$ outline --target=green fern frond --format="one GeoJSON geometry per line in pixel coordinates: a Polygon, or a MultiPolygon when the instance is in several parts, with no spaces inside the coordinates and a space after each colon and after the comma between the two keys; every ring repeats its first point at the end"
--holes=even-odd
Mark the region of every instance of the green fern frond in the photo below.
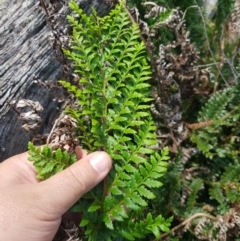
{"type": "Polygon", "coordinates": [[[137,238],[142,238],[148,234],[153,233],[158,240],[160,237],[160,232],[168,232],[169,230],[170,225],[172,221],[172,218],[166,219],[168,220],[165,219],[160,215],[155,218],[153,218],[152,214],[148,213],[145,220],[142,220],[138,222],[133,222],[131,219],[128,223],[128,228],[122,229],[121,235],[124,237],[128,240],[134,240],[137,238]]]}
{"type": "Polygon", "coordinates": [[[234,160],[236,161],[232,164],[228,164],[230,165],[225,168],[225,171],[221,178],[221,183],[225,183],[236,182],[236,183],[240,182],[240,164],[239,160],[234,160]]]}
{"type": "Polygon", "coordinates": [[[66,168],[75,162],[76,162],[76,158],[75,154],[71,155],[67,152],[60,149],[57,149],[54,153],[50,146],[38,147],[34,146],[33,143],[29,142],[28,144],[29,154],[30,155],[29,160],[33,162],[34,162],[34,166],[36,167],[38,175],[37,176],[38,179],[44,180],[66,168]]]}
{"type": "Polygon", "coordinates": [[[201,121],[210,120],[218,120],[222,117],[227,113],[226,108],[226,106],[230,103],[234,96],[235,88],[233,87],[232,87],[224,89],[222,92],[216,92],[208,101],[199,113],[198,121],[201,122],[201,121]]]}
{"type": "Polygon", "coordinates": [[[219,204],[218,209],[220,212],[220,214],[226,214],[229,209],[230,208],[224,196],[220,185],[218,184],[214,184],[209,190],[209,194],[211,199],[213,199],[217,200],[219,204]]]}
{"type": "MultiPolygon", "coordinates": [[[[71,48],[64,51],[68,58],[73,61],[75,72],[80,76],[79,85],[75,86],[63,80],[59,82],[70,92],[73,93],[77,100],[79,105],[77,109],[67,109],[68,114],[77,120],[77,130],[79,142],[89,151],[103,150],[109,153],[113,160],[113,168],[108,176],[104,181],[103,185],[99,185],[80,199],[74,209],[82,213],[82,221],[80,225],[85,228],[85,235],[89,236],[88,240],[110,240],[114,237],[127,236],[132,240],[152,232],[157,238],[169,225],[170,221],[165,220],[160,216],[156,218],[152,218],[151,214],[144,214],[140,211],[148,205],[149,200],[156,198],[152,189],[162,187],[160,179],[167,170],[168,148],[163,149],[160,155],[151,148],[157,144],[156,128],[150,112],[151,100],[149,79],[150,81],[152,73],[150,65],[147,61],[146,47],[140,40],[140,32],[137,24],[131,22],[122,2],[107,16],[102,18],[98,17],[95,10],[89,17],[84,13],[75,2],[71,1],[70,8],[81,17],[75,18],[69,15],[68,19],[73,29],[71,48]],[[134,217],[136,225],[130,228],[127,224],[134,217]],[[143,218],[147,220],[137,226],[137,220],[143,218]],[[139,229],[144,223],[145,229],[139,229]],[[130,230],[135,232],[130,234],[130,230]]],[[[52,158],[65,161],[65,154],[58,149],[52,158]]],[[[51,169],[53,164],[49,165],[45,172],[51,169]]],[[[44,159],[43,163],[49,160],[44,159]]]]}
{"type": "Polygon", "coordinates": [[[222,175],[219,181],[212,184],[212,186],[209,192],[211,198],[216,200],[219,204],[218,210],[222,210],[221,211],[223,215],[229,208],[229,204],[232,204],[239,203],[240,199],[240,168],[239,161],[235,161],[235,163],[234,164],[230,164],[225,168],[225,172],[222,175]]]}
{"type": "MultiPolygon", "coordinates": [[[[199,133],[193,133],[190,138],[193,143],[196,143],[197,146],[200,151],[207,157],[211,159],[214,155],[215,153],[213,151],[214,147],[210,142],[209,144],[208,140],[212,139],[209,137],[205,139],[206,138],[202,138],[197,134],[199,133]]],[[[206,133],[204,132],[203,132],[204,134],[206,133]]]]}
{"type": "Polygon", "coordinates": [[[199,113],[198,121],[212,121],[211,125],[201,129],[195,131],[191,134],[190,138],[192,142],[197,144],[198,149],[208,158],[212,159],[216,155],[224,158],[232,156],[234,154],[229,146],[226,149],[226,146],[221,146],[221,134],[224,128],[233,126],[235,121],[238,120],[240,115],[239,106],[233,105],[234,100],[239,97],[239,92],[238,87],[235,86],[224,89],[222,92],[216,92],[208,101],[199,113]]]}
{"type": "Polygon", "coordinates": [[[203,190],[203,180],[199,179],[194,179],[190,185],[189,187],[190,191],[190,193],[188,197],[187,204],[188,209],[190,210],[194,209],[194,205],[195,206],[198,195],[198,193],[202,188],[203,190]]]}

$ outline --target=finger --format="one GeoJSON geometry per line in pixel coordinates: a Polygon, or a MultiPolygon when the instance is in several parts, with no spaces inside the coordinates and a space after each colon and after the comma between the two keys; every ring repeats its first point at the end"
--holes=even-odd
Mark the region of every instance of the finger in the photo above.
{"type": "Polygon", "coordinates": [[[0,164],[0,174],[1,172],[0,179],[0,188],[8,186],[30,183],[35,183],[39,181],[36,178],[36,170],[32,163],[28,161],[28,153],[27,152],[11,157],[0,164]]]}
{"type": "Polygon", "coordinates": [[[82,149],[80,146],[78,146],[75,148],[76,156],[77,160],[79,160],[85,157],[86,155],[87,157],[87,151],[82,149]]]}
{"type": "MultiPolygon", "coordinates": [[[[33,164],[33,162],[27,160],[29,156],[28,152],[25,152],[20,154],[13,156],[1,163],[0,168],[0,187],[4,187],[9,186],[21,184],[32,183],[36,183],[40,181],[36,178],[37,173],[36,169],[33,164]],[[9,174],[9,170],[11,170],[11,175],[9,174]]],[[[80,147],[76,147],[76,155],[78,160],[81,159],[87,155],[87,152],[80,147]]],[[[44,145],[40,146],[38,147],[44,147],[44,145]]]]}
{"type": "Polygon", "coordinates": [[[41,198],[41,204],[50,212],[55,215],[60,216],[64,214],[81,196],[87,192],[104,179],[107,174],[111,168],[112,163],[110,157],[107,153],[103,152],[95,152],[91,154],[86,156],[79,161],[75,163],[68,168],[57,174],[53,176],[47,180],[42,182],[38,185],[42,190],[38,191],[45,194],[41,198]]]}

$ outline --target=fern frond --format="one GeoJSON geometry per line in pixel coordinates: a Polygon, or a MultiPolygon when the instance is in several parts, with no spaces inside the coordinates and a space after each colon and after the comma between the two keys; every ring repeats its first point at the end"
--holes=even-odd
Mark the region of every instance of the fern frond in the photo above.
{"type": "Polygon", "coordinates": [[[225,214],[229,209],[230,208],[226,200],[225,199],[225,198],[221,189],[221,186],[218,184],[214,184],[210,190],[209,191],[210,198],[213,199],[217,200],[219,204],[218,209],[219,210],[221,214],[225,214]]]}
{"type": "MultiPolygon", "coordinates": [[[[147,206],[149,201],[155,198],[152,188],[158,188],[162,186],[160,179],[166,171],[168,156],[168,148],[163,149],[160,155],[151,148],[157,144],[156,127],[150,112],[151,101],[149,80],[152,74],[151,68],[148,62],[145,44],[140,41],[140,34],[138,25],[131,22],[122,2],[113,9],[108,16],[101,18],[97,16],[94,9],[89,17],[71,0],[70,6],[74,12],[81,17],[75,18],[69,15],[68,19],[73,29],[71,48],[64,51],[68,58],[73,61],[75,72],[80,76],[79,85],[75,86],[63,80],[59,82],[78,99],[79,109],[67,109],[68,114],[77,120],[77,130],[79,142],[89,151],[103,150],[109,153],[113,160],[113,168],[109,175],[104,181],[103,185],[99,185],[80,199],[75,208],[82,213],[82,218],[81,226],[85,228],[85,235],[89,236],[89,240],[109,240],[113,237],[127,236],[130,230],[127,225],[133,217],[137,220],[144,217],[140,211],[147,206]]],[[[153,219],[149,213],[144,223],[145,229],[141,231],[137,225],[131,228],[134,233],[133,238],[141,237],[152,232],[158,237],[160,232],[168,228],[162,228],[168,226],[170,221],[165,220],[160,216],[153,219]]],[[[65,154],[59,150],[54,157],[63,160],[65,154]]]]}
{"type": "Polygon", "coordinates": [[[202,188],[203,190],[203,181],[200,179],[194,179],[190,185],[189,187],[190,189],[190,195],[188,196],[187,205],[187,206],[189,210],[193,209],[196,203],[197,197],[198,197],[198,193],[202,188]]]}
{"type": "Polygon", "coordinates": [[[135,240],[135,238],[142,238],[146,235],[152,233],[153,233],[157,240],[158,239],[160,238],[160,233],[163,232],[168,232],[172,219],[172,218],[166,219],[168,220],[165,219],[160,215],[155,218],[153,218],[152,214],[148,213],[145,220],[142,220],[138,222],[132,222],[132,220],[129,220],[128,225],[127,232],[126,229],[122,229],[121,233],[123,237],[124,237],[128,240],[135,240]]]}
{"type": "Polygon", "coordinates": [[[211,199],[215,199],[219,204],[218,210],[219,209],[220,210],[222,214],[226,213],[230,207],[229,208],[229,203],[233,204],[238,203],[239,203],[240,199],[240,167],[239,162],[237,159],[234,164],[229,164],[225,169],[225,171],[218,182],[216,182],[212,183],[212,187],[210,188],[209,192],[211,199]]]}
{"type": "Polygon", "coordinates": [[[198,124],[187,124],[188,127],[195,130],[190,137],[192,142],[197,144],[197,146],[202,153],[208,158],[212,159],[213,157],[217,155],[221,157],[231,156],[233,154],[225,149],[228,149],[219,145],[220,138],[223,127],[232,126],[234,122],[233,123],[233,119],[238,119],[240,114],[239,111],[239,106],[233,106],[232,101],[239,95],[239,91],[235,86],[224,89],[222,92],[216,92],[208,101],[199,113],[199,118],[197,119],[201,122],[198,124]],[[198,128],[203,126],[206,128],[200,129],[198,128]]]}
{"type": "Polygon", "coordinates": [[[230,103],[234,96],[234,94],[235,88],[231,87],[223,90],[222,93],[218,92],[215,93],[208,101],[199,113],[199,117],[198,118],[199,122],[202,122],[208,120],[215,120],[219,119],[226,114],[226,106],[230,103]]]}
{"type": "Polygon", "coordinates": [[[61,171],[69,166],[75,162],[76,162],[76,158],[75,154],[71,155],[67,152],[60,149],[53,151],[51,147],[50,146],[38,147],[34,146],[33,143],[29,142],[28,144],[29,154],[30,155],[29,160],[34,162],[34,166],[36,167],[38,175],[37,176],[38,179],[44,180],[61,171]]]}

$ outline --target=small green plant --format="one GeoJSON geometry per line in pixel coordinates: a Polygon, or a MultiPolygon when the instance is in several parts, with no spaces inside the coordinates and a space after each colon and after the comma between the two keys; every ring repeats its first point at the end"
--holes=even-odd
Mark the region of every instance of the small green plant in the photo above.
{"type": "MultiPolygon", "coordinates": [[[[88,17],[75,2],[71,0],[70,7],[79,18],[67,16],[72,28],[72,41],[70,50],[63,50],[69,59],[73,61],[75,71],[80,77],[79,85],[73,85],[66,81],[61,81],[62,85],[78,99],[79,108],[67,110],[68,114],[77,121],[76,131],[79,141],[88,151],[103,150],[109,153],[113,160],[113,169],[103,183],[88,193],[74,206],[73,210],[82,213],[82,220],[80,224],[85,230],[85,234],[82,240],[114,240],[121,237],[130,240],[140,239],[149,234],[153,233],[156,238],[160,238],[160,233],[168,231],[170,226],[171,218],[166,220],[160,215],[152,215],[148,202],[156,197],[151,189],[162,187],[160,179],[166,171],[168,156],[168,149],[164,148],[160,154],[153,150],[157,143],[156,128],[151,116],[150,109],[151,102],[150,91],[151,68],[148,62],[144,43],[140,41],[140,32],[137,24],[131,22],[124,7],[124,3],[119,4],[109,15],[102,18],[98,17],[95,11],[88,17]]],[[[38,169],[38,178],[43,179],[47,178],[75,162],[77,158],[60,149],[54,151],[48,146],[41,149],[29,144],[30,159],[38,169]]]]}

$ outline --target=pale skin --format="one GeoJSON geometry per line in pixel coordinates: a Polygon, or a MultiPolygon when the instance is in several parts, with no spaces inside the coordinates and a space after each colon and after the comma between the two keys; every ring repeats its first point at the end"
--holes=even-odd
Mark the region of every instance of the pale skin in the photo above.
{"type": "Polygon", "coordinates": [[[28,241],[51,241],[58,230],[63,215],[83,194],[87,192],[104,179],[111,168],[112,163],[109,155],[104,152],[95,152],[88,155],[78,147],[76,151],[78,162],[66,169],[43,182],[39,182],[36,178],[36,171],[32,163],[27,160],[29,154],[23,153],[10,158],[0,164],[0,241],[17,241],[21,240],[28,241]]]}

